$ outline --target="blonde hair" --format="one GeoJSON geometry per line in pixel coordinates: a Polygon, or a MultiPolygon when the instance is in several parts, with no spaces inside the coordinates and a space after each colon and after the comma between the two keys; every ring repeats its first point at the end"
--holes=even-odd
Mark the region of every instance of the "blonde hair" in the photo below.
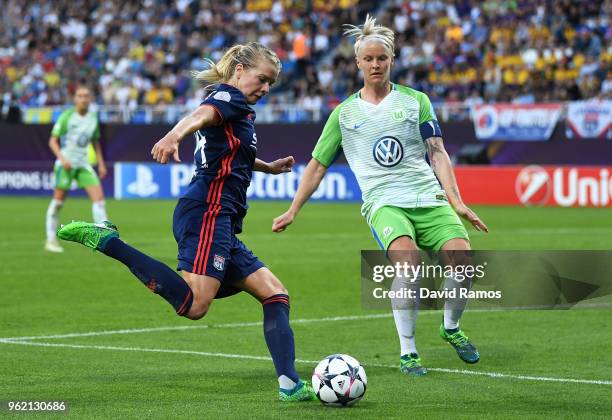
{"type": "Polygon", "coordinates": [[[233,75],[237,64],[242,64],[246,70],[257,66],[259,58],[264,58],[274,65],[277,70],[277,76],[281,69],[281,62],[275,53],[267,47],[257,42],[250,42],[245,45],[236,45],[227,50],[221,59],[217,63],[207,58],[203,60],[209,65],[209,68],[199,72],[191,72],[199,83],[205,86],[210,86],[211,84],[222,83],[229,81],[233,75]]]}
{"type": "Polygon", "coordinates": [[[357,38],[354,45],[355,55],[357,56],[361,47],[371,40],[383,44],[390,56],[394,57],[394,32],[385,26],[376,24],[376,19],[368,14],[364,24],[360,26],[357,26],[348,24],[342,25],[346,28],[343,32],[345,36],[354,36],[357,38]]]}

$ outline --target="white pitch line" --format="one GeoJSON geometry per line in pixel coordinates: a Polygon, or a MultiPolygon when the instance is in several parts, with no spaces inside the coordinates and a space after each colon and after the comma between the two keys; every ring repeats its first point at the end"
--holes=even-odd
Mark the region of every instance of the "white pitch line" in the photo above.
{"type": "Polygon", "coordinates": [[[268,361],[273,360],[269,357],[221,353],[207,352],[173,349],[157,349],[149,348],[127,347],[108,346],[96,345],[87,345],[39,342],[13,341],[0,339],[0,343],[32,346],[49,347],[56,347],[80,349],[110,350],[121,351],[144,352],[182,354],[188,354],[212,357],[229,358],[235,358],[268,361]]]}
{"type": "MultiPolygon", "coordinates": [[[[157,327],[133,329],[108,330],[49,335],[11,337],[0,337],[0,341],[22,341],[44,339],[55,339],[99,336],[153,332],[172,331],[179,331],[203,329],[230,328],[238,328],[258,326],[262,325],[261,321],[252,322],[217,324],[190,325],[157,327]]],[[[316,318],[309,318],[295,319],[290,321],[291,324],[303,324],[344,321],[381,319],[393,317],[391,313],[381,313],[377,314],[373,314],[316,318]]],[[[514,307],[516,308],[482,309],[471,309],[470,312],[499,312],[505,310],[536,309],[532,307],[514,307]]],[[[602,307],[610,307],[612,303],[596,303],[592,304],[587,303],[576,306],[576,309],[582,309],[602,307]]],[[[441,310],[424,310],[419,312],[419,316],[430,315],[440,315],[441,310]]],[[[542,309],[549,309],[547,306],[542,309]]]]}
{"type": "Polygon", "coordinates": [[[608,380],[592,380],[582,379],[564,378],[544,377],[520,375],[514,375],[492,372],[477,371],[441,368],[427,368],[428,370],[451,373],[486,376],[494,378],[506,378],[523,380],[540,381],[553,382],[576,383],[604,385],[612,385],[612,381],[608,380]]]}
{"type": "MultiPolygon", "coordinates": [[[[133,329],[112,330],[102,331],[95,331],[79,333],[71,333],[54,335],[38,336],[8,337],[0,338],[2,342],[13,341],[18,341],[44,339],[54,339],[83,337],[113,335],[118,334],[126,334],[156,332],[167,331],[178,331],[200,329],[235,328],[258,326],[262,325],[261,321],[256,322],[234,323],[225,324],[174,326],[133,329]]],[[[292,324],[303,324],[329,322],[378,319],[383,318],[389,318],[393,315],[390,313],[374,314],[317,318],[296,319],[289,322],[292,324]]],[[[437,311],[429,311],[427,312],[437,313],[437,311]]]]}
{"type": "MultiPolygon", "coordinates": [[[[238,354],[207,352],[173,349],[164,349],[129,347],[106,346],[98,345],[87,345],[37,342],[15,341],[0,339],[0,343],[32,346],[103,350],[140,352],[159,353],[182,354],[235,359],[266,361],[272,361],[270,357],[264,356],[244,355],[238,354]]],[[[566,378],[561,378],[521,375],[516,375],[493,372],[477,371],[442,368],[428,368],[428,370],[446,373],[483,376],[499,379],[510,379],[547,382],[574,383],[597,385],[612,385],[612,381],[606,380],[597,380],[566,378]]],[[[371,364],[364,364],[365,367],[376,367],[397,369],[397,365],[371,364]]],[[[297,363],[316,365],[319,361],[296,359],[297,363]]]]}

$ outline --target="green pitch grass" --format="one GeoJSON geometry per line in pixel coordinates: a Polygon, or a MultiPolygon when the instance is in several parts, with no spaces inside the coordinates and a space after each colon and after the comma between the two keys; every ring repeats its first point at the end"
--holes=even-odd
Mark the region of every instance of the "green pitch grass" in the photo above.
{"type": "MultiPolygon", "coordinates": [[[[277,383],[261,330],[262,307],[253,299],[243,294],[215,302],[207,318],[195,322],[176,317],[169,305],[142,286],[123,265],[78,245],[66,243],[64,255],[44,253],[44,216],[48,199],[2,198],[0,225],[0,337],[48,336],[92,332],[88,335],[24,339],[17,343],[0,342],[0,400],[67,401],[70,415],[79,418],[108,418],[347,417],[371,418],[452,417],[606,417],[612,412],[612,320],[610,308],[555,311],[466,312],[461,324],[482,352],[481,363],[471,366],[462,363],[451,348],[437,336],[441,312],[422,311],[417,330],[417,341],[424,364],[431,369],[426,378],[407,378],[398,372],[399,349],[392,318],[386,313],[363,310],[360,305],[360,249],[377,249],[357,205],[308,204],[294,225],[281,235],[270,233],[271,219],[287,208],[287,203],[252,203],[242,239],[283,280],[291,294],[297,357],[299,374],[308,379],[316,361],[331,353],[348,353],[365,364],[369,382],[365,398],[352,409],[332,409],[315,402],[289,405],[277,402],[277,383]],[[100,335],[101,331],[161,328],[170,329],[100,335]],[[321,321],[321,317],[360,317],[321,321]],[[546,381],[541,378],[556,378],[562,381],[546,381]]],[[[470,231],[475,249],[612,249],[612,218],[609,210],[561,209],[475,208],[492,230],[488,235],[470,231]]],[[[176,248],[171,229],[173,201],[108,201],[108,211],[126,241],[173,267],[176,263],[176,248]]],[[[87,200],[70,199],[62,212],[63,221],[91,218],[87,200]]]]}

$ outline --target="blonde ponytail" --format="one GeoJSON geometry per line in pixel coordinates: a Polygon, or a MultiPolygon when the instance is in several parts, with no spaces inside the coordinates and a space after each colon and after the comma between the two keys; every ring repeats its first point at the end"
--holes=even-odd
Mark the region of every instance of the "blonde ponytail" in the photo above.
{"type": "Polygon", "coordinates": [[[195,79],[204,86],[208,86],[218,83],[225,83],[229,81],[233,75],[237,64],[242,64],[246,70],[255,67],[258,63],[259,59],[264,58],[274,65],[277,70],[277,76],[281,69],[281,63],[276,54],[266,46],[256,42],[250,42],[245,45],[236,45],[227,50],[217,64],[207,58],[204,60],[209,67],[203,71],[197,72],[192,72],[195,79]]]}
{"type": "Polygon", "coordinates": [[[343,32],[345,36],[356,36],[355,46],[354,44],[355,55],[357,56],[361,47],[367,42],[374,41],[381,43],[385,48],[390,56],[394,56],[394,32],[385,26],[376,24],[376,19],[368,14],[365,23],[360,26],[362,27],[348,24],[342,25],[346,28],[343,32]]]}

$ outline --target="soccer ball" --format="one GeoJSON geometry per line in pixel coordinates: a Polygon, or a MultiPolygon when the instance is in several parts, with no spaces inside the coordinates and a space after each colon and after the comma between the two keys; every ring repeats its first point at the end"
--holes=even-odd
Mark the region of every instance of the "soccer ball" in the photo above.
{"type": "Polygon", "coordinates": [[[334,354],[323,359],[316,367],[313,373],[312,380],[312,385],[317,397],[324,405],[335,406],[349,406],[355,404],[362,398],[365,393],[367,385],[367,378],[364,369],[356,359],[350,356],[343,354],[334,354]]]}

